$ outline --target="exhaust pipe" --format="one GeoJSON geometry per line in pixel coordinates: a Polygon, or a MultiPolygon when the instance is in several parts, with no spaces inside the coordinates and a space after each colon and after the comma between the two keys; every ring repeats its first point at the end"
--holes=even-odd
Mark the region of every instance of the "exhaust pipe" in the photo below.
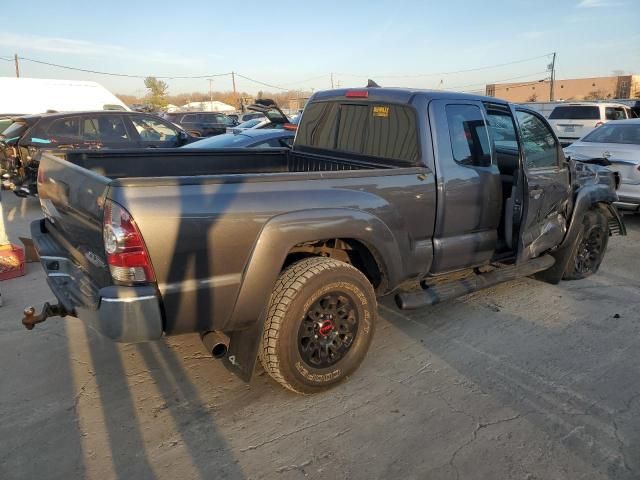
{"type": "Polygon", "coordinates": [[[225,357],[228,351],[229,343],[230,340],[228,336],[221,332],[217,331],[209,331],[201,334],[201,339],[206,349],[211,353],[214,358],[219,359],[225,357]]]}

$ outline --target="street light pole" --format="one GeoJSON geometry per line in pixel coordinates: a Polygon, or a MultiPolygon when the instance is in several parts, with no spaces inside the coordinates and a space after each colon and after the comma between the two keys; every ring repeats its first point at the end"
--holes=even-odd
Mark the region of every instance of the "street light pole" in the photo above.
{"type": "Polygon", "coordinates": [[[212,84],[213,80],[212,79],[208,79],[209,83],[209,99],[210,103],[209,108],[210,112],[213,109],[212,104],[213,100],[212,99],[212,84]]]}
{"type": "Polygon", "coordinates": [[[552,62],[550,66],[551,71],[550,88],[550,101],[553,102],[555,98],[554,92],[555,74],[555,68],[556,52],[553,52],[552,62]]]}

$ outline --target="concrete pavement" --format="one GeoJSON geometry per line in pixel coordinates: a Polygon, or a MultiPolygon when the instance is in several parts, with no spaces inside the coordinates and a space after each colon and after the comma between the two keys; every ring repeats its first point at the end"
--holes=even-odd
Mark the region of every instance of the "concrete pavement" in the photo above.
{"type": "MultiPolygon", "coordinates": [[[[0,478],[4,479],[297,478],[572,479],[640,479],[640,217],[626,218],[630,236],[612,238],[601,272],[587,280],[550,285],[525,278],[431,308],[407,314],[396,310],[389,301],[382,302],[376,338],[368,357],[353,378],[329,392],[311,397],[300,397],[281,389],[262,372],[248,386],[207,355],[196,335],[174,337],[152,344],[116,346],[72,319],[51,319],[29,333],[18,323],[24,306],[52,299],[38,263],[29,265],[27,277],[0,283],[6,302],[0,313],[0,478]]],[[[28,233],[28,221],[39,216],[37,201],[23,200],[3,194],[5,221],[11,238],[28,233]]]]}

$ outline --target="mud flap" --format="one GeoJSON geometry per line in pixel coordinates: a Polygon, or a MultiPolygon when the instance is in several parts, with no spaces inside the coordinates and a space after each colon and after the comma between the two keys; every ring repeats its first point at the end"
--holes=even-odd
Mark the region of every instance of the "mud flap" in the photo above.
{"type": "Polygon", "coordinates": [[[250,382],[254,372],[258,356],[258,351],[262,340],[262,336],[264,325],[265,316],[264,312],[252,327],[242,330],[231,332],[229,336],[230,338],[228,354],[223,360],[223,364],[232,372],[237,375],[246,382],[250,382]]]}
{"type": "Polygon", "coordinates": [[[558,284],[562,279],[569,263],[573,257],[573,253],[581,236],[582,228],[573,233],[572,238],[568,238],[564,245],[557,250],[547,253],[555,258],[555,263],[548,269],[534,274],[533,277],[541,281],[552,284],[558,284]]]}

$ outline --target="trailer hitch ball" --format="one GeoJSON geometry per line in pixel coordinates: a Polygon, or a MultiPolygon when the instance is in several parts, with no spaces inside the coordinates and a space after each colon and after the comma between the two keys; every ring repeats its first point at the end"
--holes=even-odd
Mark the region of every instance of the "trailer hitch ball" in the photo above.
{"type": "Polygon", "coordinates": [[[57,316],[64,317],[67,313],[63,306],[59,304],[52,305],[47,302],[43,306],[41,313],[37,314],[35,307],[31,306],[24,309],[23,314],[22,323],[27,330],[32,330],[36,324],[43,322],[50,316],[57,316]]]}

